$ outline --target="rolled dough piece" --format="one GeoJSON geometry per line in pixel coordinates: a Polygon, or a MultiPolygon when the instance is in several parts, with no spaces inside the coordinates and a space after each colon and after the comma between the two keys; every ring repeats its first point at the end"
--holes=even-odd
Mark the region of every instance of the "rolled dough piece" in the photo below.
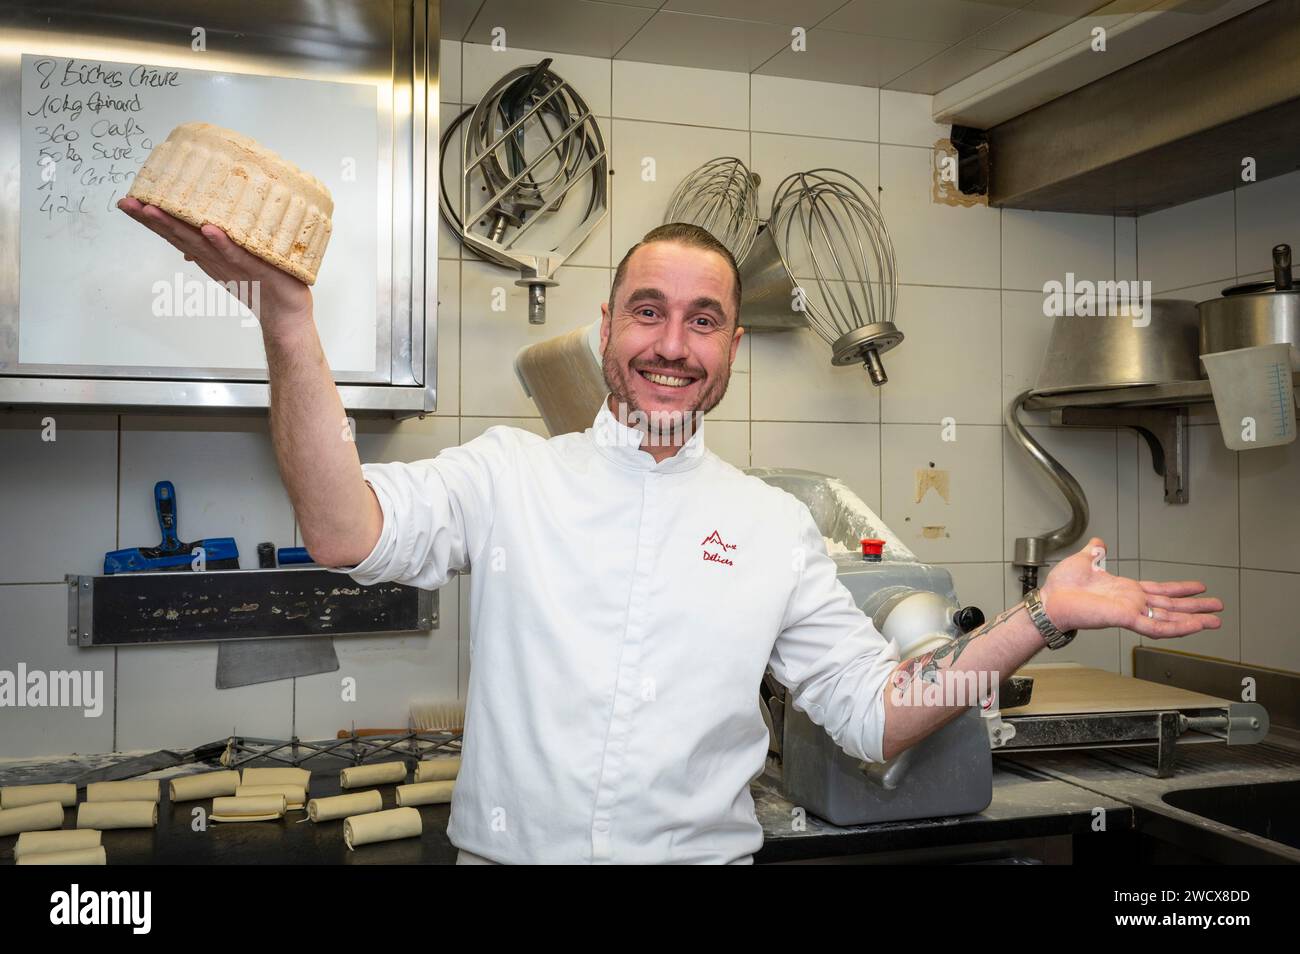
{"type": "Polygon", "coordinates": [[[77,802],[76,785],[69,783],[0,787],[0,809],[10,809],[54,801],[58,802],[65,807],[75,806],[77,802]]]}
{"type": "Polygon", "coordinates": [[[308,815],[313,822],[320,822],[380,811],[382,807],[382,797],[378,789],[369,791],[324,798],[311,799],[307,805],[308,815]]]}
{"type": "Polygon", "coordinates": [[[344,841],[351,850],[360,845],[420,836],[422,832],[421,816],[417,809],[410,807],[403,807],[394,809],[349,817],[344,820],[344,841]]]}
{"type": "Polygon", "coordinates": [[[13,850],[15,860],[27,855],[70,851],[95,847],[101,844],[101,831],[89,829],[68,829],[37,832],[28,832],[19,835],[13,850]]]}
{"type": "Polygon", "coordinates": [[[399,806],[413,806],[431,804],[443,804],[451,802],[455,780],[441,780],[398,786],[396,790],[396,801],[399,806]]]}
{"type": "Polygon", "coordinates": [[[157,825],[158,805],[154,802],[139,800],[135,801],[84,802],[78,807],[77,828],[104,830],[130,828],[151,828],[157,825]]]}
{"type": "Polygon", "coordinates": [[[240,773],[235,770],[209,772],[182,777],[171,780],[169,788],[169,797],[172,802],[180,802],[234,795],[240,783],[240,773]]]}
{"type": "Polygon", "coordinates": [[[20,858],[16,861],[16,865],[106,865],[106,856],[105,849],[101,846],[63,851],[27,855],[20,858]]]}
{"type": "Polygon", "coordinates": [[[243,769],[241,784],[246,786],[261,785],[280,785],[284,784],[301,785],[306,792],[310,789],[310,771],[299,768],[257,768],[253,767],[243,769]]]}
{"type": "Polygon", "coordinates": [[[0,810],[0,836],[26,832],[41,831],[61,828],[64,820],[64,806],[56,800],[42,803],[9,809],[0,810]]]}
{"type": "Polygon", "coordinates": [[[452,779],[456,778],[459,772],[461,759],[457,757],[451,758],[439,758],[421,761],[417,764],[415,772],[415,782],[419,783],[452,779]]]}
{"type": "Polygon", "coordinates": [[[396,782],[405,782],[407,775],[407,769],[404,762],[398,761],[351,767],[341,770],[340,783],[342,789],[360,788],[365,786],[396,782]]]}
{"type": "Polygon", "coordinates": [[[287,801],[284,794],[237,797],[222,797],[214,799],[210,821],[233,822],[246,822],[272,820],[282,818],[287,808],[287,801]]]}
{"type": "Polygon", "coordinates": [[[86,802],[97,802],[152,801],[156,803],[160,798],[160,784],[158,780],[129,780],[92,783],[87,786],[86,802]]]}
{"type": "Polygon", "coordinates": [[[283,795],[286,800],[286,810],[303,810],[306,800],[305,791],[301,785],[240,785],[235,792],[235,796],[241,798],[263,796],[283,795]]]}

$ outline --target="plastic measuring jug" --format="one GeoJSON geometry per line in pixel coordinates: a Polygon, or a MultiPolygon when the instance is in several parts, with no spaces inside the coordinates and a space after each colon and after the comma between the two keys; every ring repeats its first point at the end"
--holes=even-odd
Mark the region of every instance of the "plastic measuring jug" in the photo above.
{"type": "Polygon", "coordinates": [[[1230,450],[1247,450],[1287,444],[1296,439],[1296,413],[1292,375],[1291,346],[1286,342],[1200,355],[1207,370],[1225,444],[1230,450]]]}

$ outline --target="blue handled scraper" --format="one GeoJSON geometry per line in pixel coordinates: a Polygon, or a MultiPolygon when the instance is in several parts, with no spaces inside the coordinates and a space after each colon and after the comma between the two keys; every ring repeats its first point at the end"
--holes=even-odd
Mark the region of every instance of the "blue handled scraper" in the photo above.
{"type": "Polygon", "coordinates": [[[175,489],[170,480],[155,483],[154,496],[157,516],[162,535],[161,545],[154,547],[136,547],[107,552],[103,566],[105,575],[127,572],[152,571],[182,571],[195,569],[196,552],[201,550],[203,558],[201,565],[206,570],[239,569],[237,542],[232,538],[209,538],[189,543],[181,542],[178,536],[178,507],[175,489]]]}

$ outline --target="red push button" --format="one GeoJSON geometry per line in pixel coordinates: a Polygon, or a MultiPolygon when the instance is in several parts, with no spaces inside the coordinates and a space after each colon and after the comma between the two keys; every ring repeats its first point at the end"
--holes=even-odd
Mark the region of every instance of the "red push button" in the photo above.
{"type": "Polygon", "coordinates": [[[882,559],[883,549],[885,545],[885,541],[881,539],[871,538],[862,538],[861,543],[863,560],[870,562],[880,562],[882,559]]]}

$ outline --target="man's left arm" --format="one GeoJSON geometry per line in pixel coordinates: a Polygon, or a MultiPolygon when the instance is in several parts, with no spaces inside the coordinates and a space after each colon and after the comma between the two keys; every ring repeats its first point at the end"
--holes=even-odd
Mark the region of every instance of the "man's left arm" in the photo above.
{"type": "MultiPolygon", "coordinates": [[[[1198,597],[1206,588],[1197,581],[1160,582],[1138,581],[1112,575],[1103,570],[1105,550],[1103,540],[1094,537],[1084,548],[1056,565],[1039,591],[1047,617],[1060,631],[1121,627],[1155,639],[1179,637],[1222,625],[1214,614],[1224,608],[1217,598],[1198,597]]],[[[950,694],[913,691],[913,682],[919,679],[929,683],[956,682],[961,673],[984,673],[994,685],[1012,674],[1047,645],[1022,601],[982,626],[929,653],[902,661],[894,670],[884,688],[884,720],[883,755],[887,761],[945,725],[968,707],[970,703],[948,705],[927,702],[950,694]]]]}

